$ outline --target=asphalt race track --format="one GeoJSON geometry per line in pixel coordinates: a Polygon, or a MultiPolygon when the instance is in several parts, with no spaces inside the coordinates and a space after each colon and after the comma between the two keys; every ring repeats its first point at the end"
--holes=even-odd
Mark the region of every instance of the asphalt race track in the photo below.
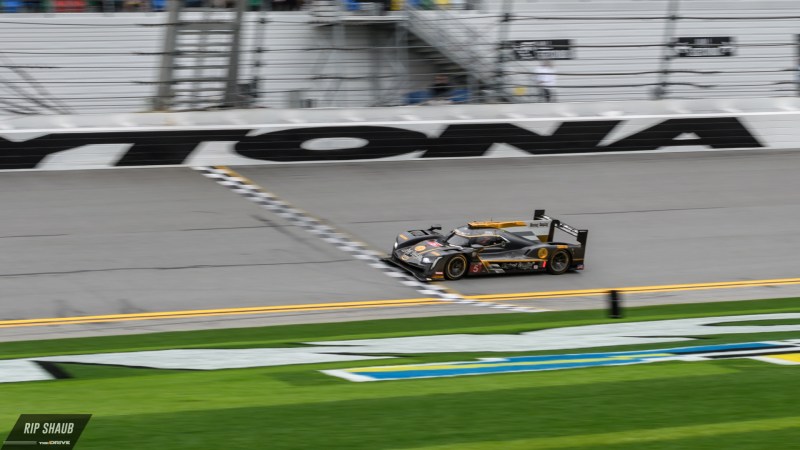
{"type": "MultiPolygon", "coordinates": [[[[520,293],[792,278],[798,276],[800,205],[800,152],[730,151],[495,159],[408,161],[241,167],[233,169],[287,202],[380,250],[388,250],[398,232],[439,222],[447,229],[470,220],[527,218],[538,207],[574,226],[589,229],[586,271],[559,276],[535,275],[468,279],[446,284],[466,297],[485,295],[504,303],[550,309],[603,307],[603,297],[589,296],[509,301],[502,295],[520,293]]],[[[269,306],[287,306],[420,298],[424,296],[187,167],[59,172],[28,171],[0,173],[0,282],[3,294],[0,316],[0,340],[27,339],[180,329],[424,315],[498,312],[487,308],[430,301],[428,306],[360,307],[345,311],[323,307],[256,315],[222,315],[53,326],[2,326],[9,320],[269,306]]],[[[677,291],[628,298],[633,303],[703,301],[800,295],[800,284],[756,286],[747,288],[677,291]]]]}

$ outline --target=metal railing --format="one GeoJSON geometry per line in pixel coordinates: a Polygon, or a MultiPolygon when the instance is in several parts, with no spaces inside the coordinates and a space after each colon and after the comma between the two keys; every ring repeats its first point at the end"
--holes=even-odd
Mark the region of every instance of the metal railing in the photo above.
{"type": "Polygon", "coordinates": [[[526,70],[515,61],[508,60],[504,52],[505,46],[499,43],[491,36],[473,26],[460,15],[434,4],[433,6],[424,9],[418,6],[408,5],[408,27],[411,32],[433,47],[448,59],[464,69],[465,75],[478,83],[467,82],[473,89],[477,88],[489,92],[489,98],[498,101],[513,101],[517,100],[504,80],[505,71],[516,71],[521,72],[526,70]]]}
{"type": "MultiPolygon", "coordinates": [[[[562,10],[518,10],[507,16],[498,8],[477,11],[407,9],[373,17],[368,9],[348,13],[339,0],[309,2],[309,12],[248,12],[244,20],[241,83],[254,79],[252,108],[390,106],[411,103],[408,93],[428,90],[438,72],[437,60],[449,60],[461,67],[455,72],[469,79],[464,83],[471,94],[494,87],[503,95],[469,95],[460,101],[466,103],[510,100],[517,102],[538,102],[533,72],[538,62],[509,60],[506,43],[518,39],[571,38],[573,58],[555,62],[558,79],[555,96],[559,102],[625,101],[630,100],[796,96],[800,90],[800,13],[795,9],[729,9],[757,1],[734,1],[724,14],[689,9],[695,4],[681,1],[682,10],[670,15],[666,0],[613,0],[641,8],[637,11],[571,11],[561,6],[570,0],[535,2],[562,10]],[[712,58],[675,56],[677,38],[704,36],[732,36],[735,52],[731,56],[712,58]],[[342,22],[353,22],[339,41],[326,40],[314,6],[328,6],[342,22]],[[395,28],[412,32],[423,39],[411,49],[403,39],[391,39],[395,28]],[[335,52],[328,65],[337,69],[321,74],[320,61],[335,52]],[[382,71],[372,72],[374,54],[381,54],[382,71]],[[397,73],[406,69],[405,78],[397,73]],[[675,28],[665,34],[668,25],[675,28]]],[[[161,64],[164,13],[133,12],[129,13],[0,14],[0,115],[66,114],[150,111],[161,64]]],[[[591,7],[592,0],[579,3],[591,7]]]]}

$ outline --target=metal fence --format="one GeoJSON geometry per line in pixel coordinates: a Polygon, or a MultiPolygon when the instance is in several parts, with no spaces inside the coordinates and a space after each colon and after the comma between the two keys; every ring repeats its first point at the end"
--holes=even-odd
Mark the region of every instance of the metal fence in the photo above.
{"type": "MultiPolygon", "coordinates": [[[[305,1],[278,5],[274,1],[250,2],[242,24],[239,82],[251,88],[248,101],[236,106],[257,108],[398,106],[408,104],[542,102],[540,67],[546,59],[554,66],[555,85],[551,87],[554,102],[573,102],[686,98],[797,96],[800,86],[800,6],[792,1],[560,0],[477,2],[458,1],[402,2],[305,1]]],[[[76,8],[132,12],[98,12],[58,13],[68,2],[31,3],[20,0],[16,9],[9,0],[2,0],[5,13],[0,15],[0,114],[13,115],[137,112],[154,110],[158,89],[166,16],[157,2],[75,2],[76,8]],[[52,14],[23,12],[38,8],[56,12],[52,14]]],[[[228,6],[211,0],[203,6],[228,6]]],[[[212,98],[207,108],[216,107],[212,98]]]]}

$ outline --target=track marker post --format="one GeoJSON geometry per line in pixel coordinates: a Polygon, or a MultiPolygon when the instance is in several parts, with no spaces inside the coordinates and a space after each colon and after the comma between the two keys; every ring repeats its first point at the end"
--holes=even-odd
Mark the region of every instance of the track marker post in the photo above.
{"type": "Polygon", "coordinates": [[[609,318],[615,319],[619,319],[624,317],[619,291],[617,290],[609,290],[609,303],[608,314],[609,318]]]}

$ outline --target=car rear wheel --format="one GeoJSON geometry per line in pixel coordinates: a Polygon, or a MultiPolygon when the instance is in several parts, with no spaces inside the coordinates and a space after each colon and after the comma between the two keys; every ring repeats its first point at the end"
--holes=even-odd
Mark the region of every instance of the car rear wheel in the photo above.
{"type": "Polygon", "coordinates": [[[466,256],[458,254],[452,257],[445,263],[444,272],[445,277],[449,280],[457,280],[461,278],[465,275],[468,266],[466,256]]]}
{"type": "Polygon", "coordinates": [[[552,254],[548,263],[547,269],[550,274],[559,275],[564,273],[568,271],[570,267],[571,263],[571,257],[568,251],[564,250],[558,250],[552,254]]]}

